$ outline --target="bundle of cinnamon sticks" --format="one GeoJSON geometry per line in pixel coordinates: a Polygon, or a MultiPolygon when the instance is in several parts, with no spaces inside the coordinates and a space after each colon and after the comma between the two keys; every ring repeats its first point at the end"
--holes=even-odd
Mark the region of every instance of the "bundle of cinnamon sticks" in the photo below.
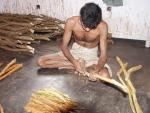
{"type": "MultiPolygon", "coordinates": [[[[117,73],[117,78],[118,76],[119,81],[116,80],[112,78],[107,78],[103,77],[98,74],[94,73],[96,74],[92,75],[93,76],[96,78],[105,82],[113,85],[118,87],[119,88],[124,92],[127,94],[128,94],[129,100],[130,105],[133,112],[134,113],[143,113],[143,112],[138,102],[136,94],[136,90],[130,78],[131,74],[136,71],[140,70],[142,67],[142,65],[135,66],[128,69],[127,68],[127,63],[125,63],[118,57],[116,57],[118,64],[119,62],[120,67],[121,67],[117,73]]],[[[86,72],[88,73],[85,73],[85,75],[89,77],[90,73],[86,72]]]]}
{"type": "Polygon", "coordinates": [[[34,49],[31,44],[34,43],[39,43],[40,40],[50,41],[52,39],[56,39],[60,37],[62,37],[62,35],[64,31],[63,26],[64,26],[64,22],[59,20],[58,19],[42,15],[41,16],[29,15],[8,14],[7,14],[0,14],[0,48],[11,51],[16,52],[25,52],[34,53],[34,49]]]}
{"type": "Polygon", "coordinates": [[[78,110],[77,106],[78,106],[76,102],[74,101],[67,95],[62,92],[59,91],[53,88],[45,88],[47,89],[42,89],[32,94],[32,95],[29,101],[25,107],[26,112],[31,113],[72,113],[72,111],[74,111],[78,110]]]}

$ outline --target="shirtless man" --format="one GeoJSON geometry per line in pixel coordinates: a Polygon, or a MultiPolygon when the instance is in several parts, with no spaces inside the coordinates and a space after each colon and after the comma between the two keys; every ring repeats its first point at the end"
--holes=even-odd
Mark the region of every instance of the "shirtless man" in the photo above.
{"type": "Polygon", "coordinates": [[[87,69],[87,71],[94,73],[98,73],[102,76],[109,77],[108,65],[106,65],[107,55],[107,39],[108,27],[106,22],[102,20],[102,13],[101,9],[97,4],[93,3],[87,3],[81,8],[80,12],[80,16],[74,16],[66,20],[65,29],[63,37],[63,41],[61,47],[62,52],[57,53],[43,56],[39,58],[38,63],[42,68],[60,68],[62,67],[70,69],[74,69],[80,73],[84,73],[84,71],[85,71],[81,65],[81,63],[78,59],[83,58],[88,65],[86,65],[87,69]],[[73,45],[71,50],[68,46],[71,39],[72,33],[74,36],[75,43],[74,41],[73,45]],[[100,53],[100,55],[98,58],[97,53],[98,49],[100,53]]]}

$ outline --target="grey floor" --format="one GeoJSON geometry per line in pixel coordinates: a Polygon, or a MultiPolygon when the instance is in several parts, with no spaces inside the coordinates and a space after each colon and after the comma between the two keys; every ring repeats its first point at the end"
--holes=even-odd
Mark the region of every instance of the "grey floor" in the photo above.
{"type": "MultiPolygon", "coordinates": [[[[112,86],[98,82],[91,82],[85,77],[79,76],[70,71],[64,70],[51,69],[47,70],[47,69],[44,70],[39,68],[36,63],[38,57],[45,54],[52,53],[59,51],[60,41],[55,42],[53,41],[49,43],[43,41],[40,45],[36,46],[36,55],[23,54],[19,53],[19,54],[3,51],[5,50],[0,50],[0,62],[5,62],[5,63],[9,62],[13,58],[17,58],[18,63],[23,63],[24,65],[22,69],[8,77],[0,82],[0,103],[3,105],[5,113],[27,113],[24,111],[24,107],[33,92],[46,87],[52,87],[64,92],[69,95],[83,107],[86,109],[77,111],[77,113],[132,113],[129,105],[128,96],[126,96],[121,92],[112,86]]],[[[143,70],[139,71],[132,75],[132,80],[137,90],[137,94],[138,100],[142,108],[144,113],[150,113],[150,60],[150,49],[144,48],[144,42],[123,40],[115,40],[115,44],[109,46],[108,51],[109,49],[108,56],[108,61],[113,71],[114,78],[116,78],[115,74],[119,68],[119,66],[116,61],[115,56],[120,56],[123,60],[128,62],[129,66],[132,66],[140,64],[143,65],[143,70]]]]}

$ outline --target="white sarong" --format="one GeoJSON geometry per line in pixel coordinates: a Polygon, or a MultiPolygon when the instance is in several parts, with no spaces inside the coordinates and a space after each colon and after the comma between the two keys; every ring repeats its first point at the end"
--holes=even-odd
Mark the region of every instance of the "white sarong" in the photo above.
{"type": "MultiPolygon", "coordinates": [[[[97,64],[99,59],[97,52],[98,54],[98,46],[93,48],[87,48],[80,45],[76,43],[73,43],[72,48],[70,50],[71,53],[75,59],[78,59],[83,58],[85,61],[86,68],[87,67],[93,64],[97,64]]],[[[112,72],[110,66],[107,64],[106,64],[103,66],[107,68],[110,75],[112,78],[112,72]]],[[[64,54],[61,52],[57,52],[59,53],[55,53],[60,55],[64,54]]]]}

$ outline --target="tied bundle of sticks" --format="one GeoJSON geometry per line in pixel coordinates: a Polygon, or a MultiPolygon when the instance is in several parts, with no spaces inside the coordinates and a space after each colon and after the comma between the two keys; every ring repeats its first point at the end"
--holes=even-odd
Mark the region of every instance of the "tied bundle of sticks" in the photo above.
{"type": "Polygon", "coordinates": [[[2,105],[0,103],[0,113],[4,113],[4,111],[2,105]]]}
{"type": "Polygon", "coordinates": [[[62,37],[64,30],[63,28],[64,22],[59,20],[55,18],[49,17],[43,15],[39,16],[29,15],[8,14],[0,14],[0,48],[3,48],[1,49],[17,52],[25,52],[34,53],[35,49],[33,48],[31,44],[34,43],[39,43],[40,40],[50,41],[52,39],[56,39],[60,37],[62,37]]]}
{"type": "MultiPolygon", "coordinates": [[[[117,78],[118,76],[119,81],[115,80],[116,79],[111,79],[103,77],[95,73],[92,75],[90,73],[86,72],[85,71],[84,76],[89,76],[87,77],[92,76],[93,76],[93,77],[101,80],[108,83],[118,87],[119,88],[124,92],[127,94],[128,94],[129,98],[130,105],[133,112],[134,113],[143,113],[141,109],[139,104],[138,103],[136,95],[136,90],[133,85],[130,79],[131,74],[136,71],[140,70],[143,67],[140,65],[132,67],[131,68],[127,70],[127,63],[123,63],[123,61],[118,57],[116,57],[117,60],[121,68],[117,73],[117,78]]],[[[83,64],[84,61],[79,61],[83,64]]],[[[83,69],[84,68],[86,67],[82,65],[83,69]]]]}
{"type": "MultiPolygon", "coordinates": [[[[23,65],[24,64],[18,64],[16,63],[16,59],[14,59],[9,63],[5,66],[5,67],[1,69],[0,74],[0,80],[2,80],[13,73],[14,72],[20,69],[23,65]]],[[[1,66],[2,68],[2,63],[1,66]]]]}
{"type": "Polygon", "coordinates": [[[77,103],[71,100],[71,98],[65,94],[55,89],[51,88],[47,88],[47,89],[40,90],[34,93],[31,98],[27,104],[25,108],[26,111],[32,113],[68,113],[72,111],[75,111],[77,107],[77,103]]]}

